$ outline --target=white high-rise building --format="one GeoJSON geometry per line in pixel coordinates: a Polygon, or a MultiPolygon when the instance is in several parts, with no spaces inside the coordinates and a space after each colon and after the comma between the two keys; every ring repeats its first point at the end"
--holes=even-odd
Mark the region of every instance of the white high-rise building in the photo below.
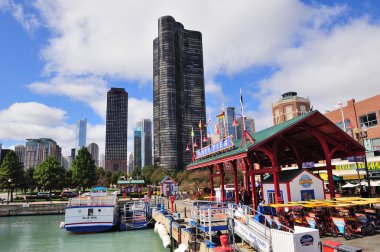
{"type": "Polygon", "coordinates": [[[78,154],[79,149],[85,147],[86,147],[86,143],[87,125],[87,120],[88,119],[84,118],[78,121],[77,120],[76,137],[76,151],[78,154]]]}

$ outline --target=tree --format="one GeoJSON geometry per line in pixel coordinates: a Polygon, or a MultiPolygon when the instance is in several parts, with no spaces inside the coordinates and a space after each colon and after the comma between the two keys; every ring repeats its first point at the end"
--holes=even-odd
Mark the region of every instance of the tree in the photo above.
{"type": "Polygon", "coordinates": [[[0,168],[0,181],[1,187],[6,188],[7,188],[8,192],[8,201],[9,199],[9,193],[11,197],[11,199],[9,200],[13,201],[13,193],[14,189],[19,188],[21,188],[22,185],[24,180],[24,174],[23,165],[18,161],[18,157],[14,151],[10,151],[5,157],[2,164],[0,168]]]}
{"type": "Polygon", "coordinates": [[[61,190],[63,188],[65,181],[65,170],[59,163],[55,157],[50,156],[43,162],[39,165],[34,173],[34,178],[37,182],[38,187],[48,191],[50,192],[53,190],[57,189],[61,190]]]}
{"type": "Polygon", "coordinates": [[[145,166],[142,170],[142,175],[144,179],[146,184],[153,184],[152,179],[152,175],[155,169],[154,166],[145,166]]]}
{"type": "Polygon", "coordinates": [[[35,170],[32,166],[25,171],[24,188],[25,192],[25,194],[28,189],[30,189],[32,193],[33,191],[37,185],[37,183],[33,176],[34,176],[35,170]]]}
{"type": "MultiPolygon", "coordinates": [[[[111,178],[108,177],[106,172],[103,167],[98,167],[96,170],[97,175],[98,179],[97,181],[97,185],[102,186],[109,186],[110,182],[111,182],[111,178]]],[[[111,172],[111,176],[112,178],[112,174],[111,172]]]]}
{"type": "Polygon", "coordinates": [[[87,149],[88,148],[81,148],[78,152],[78,154],[75,158],[72,164],[71,171],[72,169],[72,177],[74,185],[78,188],[83,188],[83,191],[84,189],[93,187],[97,183],[97,179],[96,168],[94,160],[93,160],[91,155],[87,149]]]}

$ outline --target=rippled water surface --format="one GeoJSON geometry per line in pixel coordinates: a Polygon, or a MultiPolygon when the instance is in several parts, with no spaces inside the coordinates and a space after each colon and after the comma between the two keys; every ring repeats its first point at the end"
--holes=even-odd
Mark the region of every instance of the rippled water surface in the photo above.
{"type": "Polygon", "coordinates": [[[59,252],[84,251],[92,252],[125,251],[136,251],[141,252],[150,251],[154,252],[169,251],[168,249],[164,249],[161,241],[158,235],[151,229],[136,231],[114,232],[91,234],[73,234],[64,230],[59,228],[60,223],[64,220],[64,215],[50,215],[48,216],[34,216],[12,217],[0,217],[0,251],[8,252],[19,251],[37,251],[42,252],[55,251],[59,252]]]}

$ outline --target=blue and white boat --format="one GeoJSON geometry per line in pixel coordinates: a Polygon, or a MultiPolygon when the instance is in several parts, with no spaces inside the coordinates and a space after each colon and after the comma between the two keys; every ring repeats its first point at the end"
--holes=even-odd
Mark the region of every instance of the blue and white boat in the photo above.
{"type": "Polygon", "coordinates": [[[117,196],[109,194],[106,187],[94,187],[88,196],[80,196],[76,198],[71,198],[65,210],[65,217],[64,228],[68,231],[79,233],[87,233],[107,231],[115,227],[118,222],[118,205],[117,196]]]}

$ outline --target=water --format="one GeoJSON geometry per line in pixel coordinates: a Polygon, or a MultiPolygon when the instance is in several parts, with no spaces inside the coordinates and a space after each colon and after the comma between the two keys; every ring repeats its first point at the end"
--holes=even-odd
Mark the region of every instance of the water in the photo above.
{"type": "Polygon", "coordinates": [[[76,251],[101,252],[123,251],[131,252],[135,251],[142,252],[162,252],[170,250],[164,248],[158,235],[151,229],[135,231],[113,232],[90,234],[74,234],[59,228],[60,223],[64,220],[64,215],[50,215],[46,216],[33,216],[11,217],[0,217],[0,252],[19,252],[30,251],[47,252],[51,251],[58,252],[72,252],[76,251]]]}

